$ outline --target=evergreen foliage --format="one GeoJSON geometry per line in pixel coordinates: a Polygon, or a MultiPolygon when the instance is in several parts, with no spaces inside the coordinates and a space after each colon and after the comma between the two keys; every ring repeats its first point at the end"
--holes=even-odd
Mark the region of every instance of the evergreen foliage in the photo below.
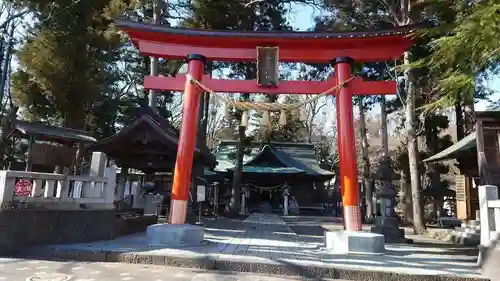
{"type": "Polygon", "coordinates": [[[431,108],[454,105],[457,99],[470,103],[490,93],[489,89],[485,87],[484,80],[499,73],[500,51],[500,43],[498,39],[500,35],[500,2],[493,0],[485,1],[454,1],[450,7],[455,13],[453,21],[430,31],[429,34],[435,37],[428,44],[431,52],[429,56],[420,61],[420,65],[429,69],[432,76],[436,77],[434,87],[439,94],[434,97],[433,102],[427,107],[431,108]]]}

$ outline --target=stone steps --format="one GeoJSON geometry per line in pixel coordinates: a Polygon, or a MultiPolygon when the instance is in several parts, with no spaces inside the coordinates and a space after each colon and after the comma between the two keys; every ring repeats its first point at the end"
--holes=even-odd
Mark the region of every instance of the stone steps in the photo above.
{"type": "Polygon", "coordinates": [[[436,239],[452,243],[460,244],[468,246],[476,246],[480,244],[480,222],[476,220],[470,220],[472,221],[463,222],[461,226],[454,229],[443,230],[441,229],[438,231],[429,230],[427,236],[436,239]]]}

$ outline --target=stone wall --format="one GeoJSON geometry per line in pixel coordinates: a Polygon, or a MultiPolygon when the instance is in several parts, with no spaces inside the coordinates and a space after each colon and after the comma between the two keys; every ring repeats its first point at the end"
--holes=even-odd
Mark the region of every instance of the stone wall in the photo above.
{"type": "Polygon", "coordinates": [[[126,216],[117,216],[115,223],[115,232],[114,232],[116,236],[123,236],[132,234],[136,233],[145,232],[148,226],[158,223],[158,217],[155,215],[150,215],[144,216],[140,215],[134,216],[130,216],[124,215],[126,216]]]}
{"type": "Polygon", "coordinates": [[[11,255],[22,251],[32,246],[54,244],[74,243],[113,239],[116,235],[116,215],[115,210],[110,209],[106,210],[51,210],[24,209],[20,210],[0,210],[0,255],[11,255]]]}

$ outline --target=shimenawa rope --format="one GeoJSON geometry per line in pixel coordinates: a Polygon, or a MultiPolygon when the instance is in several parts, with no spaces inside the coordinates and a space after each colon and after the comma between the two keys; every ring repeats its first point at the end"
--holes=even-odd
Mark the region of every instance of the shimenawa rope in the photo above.
{"type": "MultiPolygon", "coordinates": [[[[282,110],[290,111],[299,109],[303,106],[313,102],[324,96],[338,91],[347,84],[358,76],[353,76],[342,83],[328,89],[312,98],[297,104],[283,104],[263,102],[249,102],[235,101],[229,98],[222,96],[223,101],[228,105],[237,109],[243,110],[247,110],[274,111],[284,111],[282,110]]],[[[216,94],[215,92],[204,85],[199,81],[193,78],[191,75],[187,74],[185,78],[189,79],[199,87],[205,91],[211,94],[216,94]]]]}
{"type": "Polygon", "coordinates": [[[248,126],[249,115],[248,110],[256,110],[263,111],[263,115],[261,121],[262,126],[269,126],[269,112],[274,111],[280,111],[279,125],[286,125],[287,121],[287,111],[293,111],[300,110],[300,121],[307,121],[307,115],[302,108],[303,106],[313,102],[324,96],[332,93],[333,92],[337,92],[351,81],[358,76],[353,76],[342,83],[330,88],[310,99],[308,99],[300,103],[292,104],[285,104],[262,102],[251,102],[235,101],[227,97],[218,95],[212,90],[204,85],[187,73],[186,78],[206,92],[214,95],[212,96],[221,98],[225,104],[226,108],[229,106],[243,111],[240,126],[248,126]]]}

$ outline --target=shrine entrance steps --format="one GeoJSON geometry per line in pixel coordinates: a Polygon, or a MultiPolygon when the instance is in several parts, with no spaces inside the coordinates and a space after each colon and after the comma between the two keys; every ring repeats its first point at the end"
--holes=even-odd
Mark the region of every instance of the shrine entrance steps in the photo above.
{"type": "MultiPolygon", "coordinates": [[[[249,272],[270,275],[279,275],[300,276],[314,280],[339,279],[364,281],[369,280],[416,280],[463,281],[482,280],[475,262],[477,257],[456,254],[456,249],[434,248],[429,245],[387,245],[387,253],[383,255],[336,255],[324,250],[322,234],[306,237],[297,234],[294,230],[295,226],[289,226],[278,214],[269,214],[255,213],[243,220],[222,219],[205,222],[205,243],[200,246],[190,246],[175,248],[160,247],[151,245],[144,234],[122,237],[114,240],[80,244],[56,245],[31,249],[31,257],[102,262],[115,262],[152,264],[226,271],[249,272]]],[[[311,219],[309,227],[317,227],[321,225],[311,219]]],[[[305,216],[304,221],[309,221],[305,216]]]]}

